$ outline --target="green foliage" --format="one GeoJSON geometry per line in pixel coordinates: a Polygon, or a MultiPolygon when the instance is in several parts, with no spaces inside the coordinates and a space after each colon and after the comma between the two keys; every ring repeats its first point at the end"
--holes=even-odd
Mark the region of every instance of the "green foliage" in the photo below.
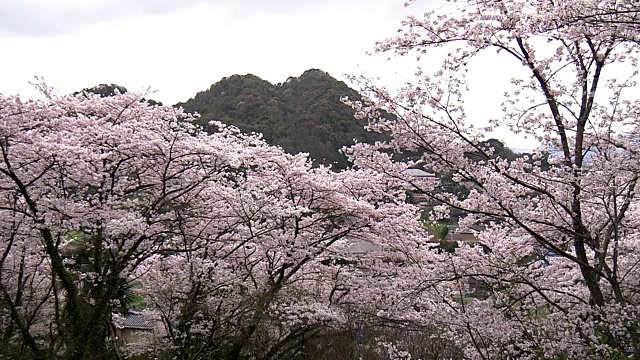
{"type": "Polygon", "coordinates": [[[117,94],[123,94],[127,93],[127,89],[125,87],[115,84],[101,84],[90,88],[86,88],[78,92],[76,92],[72,95],[76,95],[80,93],[91,93],[99,95],[103,98],[106,97],[114,96],[117,94]]]}
{"type": "Polygon", "coordinates": [[[446,240],[440,240],[437,248],[441,249],[443,251],[450,253],[454,253],[459,246],[459,245],[456,241],[446,240]]]}
{"type": "MultiPolygon", "coordinates": [[[[66,240],[67,240],[62,249],[62,256],[66,263],[66,267],[84,275],[91,273],[99,274],[103,272],[103,266],[109,266],[97,260],[97,257],[104,258],[110,258],[112,255],[108,249],[103,249],[97,245],[101,240],[85,232],[79,231],[72,231],[67,233],[66,240]]],[[[119,302],[121,313],[126,314],[129,309],[138,309],[145,308],[146,304],[142,296],[135,294],[135,288],[139,287],[139,283],[134,283],[126,281],[126,279],[118,279],[118,286],[113,298],[119,302]]],[[[95,290],[90,276],[81,280],[77,280],[80,290],[87,296],[92,297],[91,293],[95,290]]]]}
{"type": "Polygon", "coordinates": [[[467,198],[470,192],[470,188],[459,182],[453,181],[453,175],[451,172],[439,174],[440,185],[436,189],[437,192],[447,192],[445,193],[455,194],[458,198],[460,200],[467,198]]]}
{"type": "Polygon", "coordinates": [[[422,227],[428,231],[428,232],[434,236],[435,240],[439,241],[446,240],[449,230],[448,226],[446,223],[442,223],[432,224],[425,222],[424,221],[422,227]]]}
{"type": "Polygon", "coordinates": [[[449,233],[449,227],[447,223],[442,222],[434,224],[425,219],[422,219],[422,227],[430,233],[434,237],[433,240],[438,243],[437,248],[443,251],[453,253],[458,248],[458,244],[456,241],[448,240],[447,237],[449,233]]]}
{"type": "MultiPolygon", "coordinates": [[[[101,84],[90,88],[84,88],[83,90],[73,93],[73,95],[77,95],[83,93],[91,93],[96,94],[103,98],[108,97],[114,96],[118,94],[124,94],[129,91],[123,86],[116,84],[101,84]]],[[[152,99],[147,99],[143,98],[139,101],[146,102],[152,106],[163,106],[162,102],[159,102],[152,99]]]]}
{"type": "Polygon", "coordinates": [[[30,360],[34,358],[34,356],[27,347],[22,346],[11,339],[2,339],[0,342],[0,360],[5,360],[3,359],[12,360],[30,360]]]}
{"type": "Polygon", "coordinates": [[[193,98],[175,106],[182,106],[187,112],[198,112],[201,116],[198,123],[209,131],[217,130],[208,124],[212,120],[218,120],[228,124],[237,126],[241,131],[262,133],[267,141],[280,146],[289,153],[307,152],[319,164],[329,165],[336,169],[343,169],[349,166],[347,159],[340,151],[341,147],[353,144],[353,138],[367,142],[383,139],[380,134],[370,133],[364,130],[364,122],[354,119],[354,110],[342,103],[340,99],[346,96],[352,99],[360,99],[359,94],[344,83],[337,80],[321,70],[313,69],[305,71],[300,77],[289,77],[285,83],[274,85],[253,75],[233,75],[212,85],[209,90],[199,93],[193,98]]]}
{"type": "Polygon", "coordinates": [[[154,106],[163,106],[163,103],[158,101],[156,101],[152,99],[146,99],[144,98],[140,100],[149,104],[149,105],[154,106]]]}

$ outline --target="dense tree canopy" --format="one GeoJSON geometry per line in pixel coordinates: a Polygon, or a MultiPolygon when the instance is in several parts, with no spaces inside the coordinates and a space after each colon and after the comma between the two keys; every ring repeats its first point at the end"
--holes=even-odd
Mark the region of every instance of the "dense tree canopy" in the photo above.
{"type": "Polygon", "coordinates": [[[199,93],[187,102],[177,104],[189,112],[197,112],[202,116],[197,122],[209,129],[207,122],[211,120],[219,120],[238,127],[242,131],[248,133],[262,133],[269,143],[282,146],[284,150],[290,153],[306,152],[319,164],[329,165],[336,169],[345,169],[348,165],[347,159],[340,151],[343,146],[353,145],[353,138],[362,141],[371,141],[383,137],[364,131],[364,122],[353,119],[354,111],[340,101],[344,97],[357,98],[359,93],[321,70],[313,69],[305,72],[299,77],[290,77],[284,83],[273,85],[253,75],[236,75],[226,78],[212,85],[210,89],[199,93]]]}
{"type": "Polygon", "coordinates": [[[395,92],[362,78],[360,95],[320,70],[312,70],[275,86],[252,75],[227,77],[180,106],[201,113],[200,119],[176,107],[162,107],[116,85],[103,85],[68,96],[25,101],[13,95],[0,97],[0,359],[343,359],[635,359],[640,353],[640,207],[637,188],[640,177],[640,103],[634,78],[640,54],[636,3],[632,1],[564,0],[559,1],[481,0],[449,3],[450,8],[407,18],[397,36],[378,43],[376,50],[420,57],[434,48],[451,46],[451,53],[432,77],[419,68],[414,82],[395,92]],[[496,61],[512,61],[524,70],[506,89],[501,116],[484,125],[465,114],[466,67],[470,60],[486,51],[497,50],[496,61]],[[486,133],[500,126],[535,138],[542,145],[530,154],[517,155],[486,133]],[[455,214],[474,237],[445,248],[442,243],[449,229],[441,224],[455,214]],[[117,336],[133,307],[150,325],[132,339],[117,336]],[[422,192],[434,202],[427,220],[406,198],[407,191],[422,192]],[[406,169],[420,167],[446,175],[447,186],[409,174],[406,169]],[[345,151],[348,160],[333,150],[355,139],[361,139],[345,151]],[[353,117],[367,121],[372,135],[362,133],[353,117]],[[419,160],[402,162],[396,152],[419,155],[419,160]],[[336,103],[346,95],[348,107],[336,103]]]}
{"type": "MultiPolygon", "coordinates": [[[[101,97],[109,97],[128,93],[128,91],[125,87],[117,84],[101,84],[90,88],[84,88],[83,90],[73,93],[73,95],[86,94],[95,94],[101,97]]],[[[160,102],[151,99],[147,99],[143,98],[140,100],[146,102],[151,105],[161,106],[164,105],[160,102]]]]}
{"type": "Polygon", "coordinates": [[[214,134],[203,133],[179,109],[149,105],[133,93],[104,97],[87,93],[26,103],[15,97],[0,97],[0,148],[2,155],[0,166],[0,281],[0,356],[33,358],[100,359],[132,355],[131,351],[184,359],[215,358],[283,358],[302,349],[302,344],[322,329],[347,327],[347,306],[365,303],[358,279],[365,274],[346,249],[356,240],[395,252],[401,238],[411,242],[418,233],[415,209],[404,203],[404,192],[397,181],[368,170],[352,170],[336,173],[325,167],[312,167],[305,154],[290,155],[252,135],[244,135],[219,123],[214,134]],[[156,331],[132,348],[123,348],[114,335],[114,320],[127,316],[127,292],[142,296],[148,319],[155,319],[156,331]]]}
{"type": "Polygon", "coordinates": [[[81,91],[75,92],[74,95],[77,95],[83,93],[89,93],[98,95],[101,97],[108,97],[117,95],[121,94],[125,94],[129,91],[123,86],[115,84],[101,84],[90,88],[86,88],[81,91]]]}
{"type": "Polygon", "coordinates": [[[447,14],[432,12],[408,18],[398,36],[378,43],[378,50],[419,57],[434,48],[449,46],[450,53],[434,76],[418,77],[396,95],[363,79],[364,102],[352,102],[360,117],[369,119],[372,128],[393,133],[391,142],[374,146],[360,145],[352,150],[357,166],[392,174],[374,150],[401,149],[424,152],[423,162],[471,189],[465,198],[448,192],[429,192],[425,185],[416,184],[442,204],[432,211],[432,220],[445,219],[453,208],[468,214],[460,223],[485,229],[476,233],[479,244],[468,244],[446,258],[435,260],[429,254],[404,270],[408,282],[403,284],[417,293],[398,316],[427,324],[440,323],[446,336],[456,338],[469,358],[635,358],[640,348],[639,326],[640,310],[638,267],[638,208],[637,183],[640,176],[638,142],[640,103],[633,78],[639,55],[638,23],[627,23],[630,9],[637,13],[637,6],[628,2],[588,1],[529,1],[512,0],[451,3],[447,14]],[[522,66],[528,76],[514,78],[502,104],[502,117],[480,126],[464,112],[465,67],[476,55],[493,50],[497,61],[511,61],[522,66]],[[495,155],[501,144],[484,142],[485,132],[501,125],[536,138],[542,145],[531,156],[515,159],[495,155]],[[394,117],[381,115],[379,108],[388,110],[394,117]]]}

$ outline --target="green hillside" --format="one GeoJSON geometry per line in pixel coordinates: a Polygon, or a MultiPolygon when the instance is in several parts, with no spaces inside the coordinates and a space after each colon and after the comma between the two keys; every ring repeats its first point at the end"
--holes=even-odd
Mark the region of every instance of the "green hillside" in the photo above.
{"type": "Polygon", "coordinates": [[[342,169],[348,166],[347,158],[338,151],[343,147],[353,144],[353,138],[363,141],[371,141],[382,138],[379,134],[370,133],[364,130],[365,122],[354,119],[354,111],[339,100],[343,97],[359,99],[358,92],[350,88],[343,82],[337,80],[321,70],[313,69],[304,72],[301,76],[288,78],[285,82],[274,85],[252,74],[226,77],[211,86],[208,90],[200,92],[193,98],[183,103],[176,104],[187,111],[202,114],[198,122],[207,129],[209,120],[219,120],[225,123],[237,126],[241,131],[262,133],[268,142],[282,146],[289,153],[307,152],[319,164],[329,165],[336,169],[342,169]]]}

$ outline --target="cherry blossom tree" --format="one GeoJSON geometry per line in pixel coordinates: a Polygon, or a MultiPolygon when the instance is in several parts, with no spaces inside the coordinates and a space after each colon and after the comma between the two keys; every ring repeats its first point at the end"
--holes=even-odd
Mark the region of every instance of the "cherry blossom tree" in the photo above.
{"type": "Polygon", "coordinates": [[[112,329],[113,320],[127,315],[127,293],[135,292],[147,305],[145,316],[157,319],[155,331],[135,345],[135,353],[154,352],[185,359],[217,356],[224,358],[281,358],[302,348],[304,341],[323,329],[345,327],[349,307],[368,303],[367,269],[360,254],[349,250],[354,243],[363,242],[377,253],[396,251],[423,239],[415,208],[405,203],[405,192],[399,181],[368,169],[333,172],[326,167],[313,168],[305,154],[291,155],[265,143],[258,135],[245,135],[220,123],[215,134],[206,134],[190,123],[192,118],[173,108],[152,106],[133,93],[103,98],[89,93],[63,97],[49,96],[43,101],[23,101],[17,97],[0,96],[0,151],[0,225],[3,230],[0,240],[0,334],[8,356],[34,358],[99,359],[124,352],[112,329]]]}
{"type": "Polygon", "coordinates": [[[4,332],[5,339],[14,342],[19,339],[35,358],[48,358],[60,354],[69,358],[99,358],[105,355],[112,311],[117,308],[120,293],[130,280],[130,274],[151,255],[175,247],[175,242],[186,236],[182,227],[184,213],[202,202],[209,183],[223,179],[231,169],[240,167],[256,139],[239,137],[232,131],[223,131],[207,137],[186,124],[179,110],[145,105],[134,94],[103,99],[96,96],[50,98],[45,101],[23,101],[15,97],[2,97],[2,139],[1,143],[2,225],[6,230],[2,238],[2,275],[0,280],[3,308],[9,320],[4,332]]]}
{"type": "Polygon", "coordinates": [[[639,42],[637,33],[640,28],[640,9],[634,1],[624,0],[626,1],[594,3],[586,3],[582,4],[587,10],[576,11],[571,18],[574,23],[583,22],[596,29],[600,29],[606,31],[612,31],[616,32],[618,37],[635,43],[639,42]]]}
{"type": "Polygon", "coordinates": [[[265,157],[244,171],[242,181],[221,187],[208,202],[215,205],[203,215],[217,223],[206,231],[214,231],[213,240],[198,246],[189,243],[183,250],[169,256],[161,256],[139,268],[145,292],[163,318],[172,347],[179,358],[190,359],[198,358],[204,353],[224,358],[282,358],[301,350],[303,342],[325,329],[339,329],[347,326],[349,305],[367,303],[368,289],[360,286],[353,274],[363,265],[361,257],[350,249],[354,243],[367,244],[379,253],[420,235],[415,207],[405,203],[404,190],[397,181],[368,170],[352,170],[336,173],[325,167],[313,169],[306,155],[280,155],[265,157]]]}
{"type": "Polygon", "coordinates": [[[544,358],[627,357],[639,352],[638,325],[638,209],[637,184],[640,173],[638,151],[638,119],[640,107],[634,80],[638,58],[637,24],[627,20],[638,12],[634,2],[588,1],[488,1],[452,2],[445,12],[441,10],[407,18],[397,36],[376,44],[378,52],[392,51],[401,56],[417,56],[416,80],[395,93],[361,78],[364,101],[351,103],[374,131],[391,131],[393,140],[371,146],[359,144],[350,151],[357,166],[402,178],[391,160],[385,161],[376,151],[400,150],[424,152],[422,162],[436,172],[453,173],[453,179],[471,190],[465,199],[412,182],[439,203],[430,214],[433,221],[447,217],[452,208],[468,214],[459,225],[481,227],[475,244],[466,244],[453,253],[417,252],[392,284],[394,294],[406,294],[380,314],[422,324],[438,324],[443,330],[442,335],[456,340],[470,358],[544,358]],[[480,126],[476,114],[465,113],[466,68],[476,57],[485,52],[497,53],[494,61],[521,65],[522,71],[514,76],[501,104],[487,104],[502,110],[502,116],[480,126]],[[494,149],[486,142],[487,132],[501,127],[532,137],[542,145],[530,156],[511,160],[492,157],[494,149]],[[436,73],[429,77],[419,66],[420,57],[427,57],[435,47],[451,50],[436,73]],[[385,117],[379,108],[392,114],[385,117]]]}

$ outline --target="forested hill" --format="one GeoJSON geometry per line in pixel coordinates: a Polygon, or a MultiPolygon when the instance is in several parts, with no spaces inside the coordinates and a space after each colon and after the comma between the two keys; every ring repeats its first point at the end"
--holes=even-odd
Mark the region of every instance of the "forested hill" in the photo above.
{"type": "Polygon", "coordinates": [[[350,88],[343,82],[337,80],[321,70],[313,69],[305,71],[300,77],[290,77],[283,83],[274,85],[253,75],[235,75],[224,78],[211,86],[208,90],[200,92],[193,98],[176,106],[183,106],[187,112],[197,112],[202,115],[198,122],[204,126],[211,120],[217,120],[237,126],[243,132],[260,132],[268,142],[282,146],[284,150],[291,153],[308,152],[313,159],[319,163],[331,165],[336,169],[342,169],[348,166],[347,158],[338,151],[344,146],[353,144],[353,138],[363,141],[372,141],[380,138],[379,134],[370,133],[364,130],[365,122],[354,119],[354,111],[339,100],[346,95],[352,99],[359,99],[358,92],[350,88]]]}

